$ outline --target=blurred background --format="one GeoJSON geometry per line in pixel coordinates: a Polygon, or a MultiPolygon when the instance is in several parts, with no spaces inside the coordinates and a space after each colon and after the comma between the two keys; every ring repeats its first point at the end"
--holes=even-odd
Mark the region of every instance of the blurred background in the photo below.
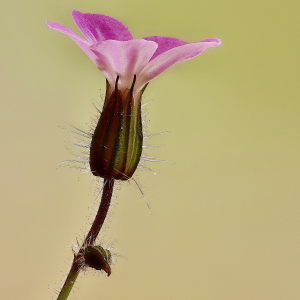
{"type": "Polygon", "coordinates": [[[118,1],[41,1],[33,0],[16,2],[5,0],[1,3],[0,89],[1,179],[0,223],[1,227],[0,288],[2,299],[53,299],[64,279],[72,258],[71,245],[82,240],[93,218],[97,203],[91,206],[100,186],[94,184],[91,189],[90,176],[80,176],[77,169],[57,168],[57,163],[73,158],[65,148],[65,141],[75,141],[60,128],[70,129],[68,123],[84,130],[96,111],[92,103],[100,101],[105,92],[105,79],[84,53],[68,37],[47,28],[45,21],[57,22],[79,33],[71,17],[71,10],[109,15],[125,23],[135,38],[156,35],[176,37],[191,42],[210,37],[220,38],[223,45],[206,51],[198,57],[173,67],[151,82],[145,93],[144,103],[154,99],[147,107],[153,110],[146,116],[150,121],[145,129],[150,134],[171,131],[167,134],[154,137],[147,143],[166,145],[148,153],[162,160],[168,160],[174,163],[155,162],[144,164],[155,172],[139,172],[136,178],[146,197],[151,209],[151,215],[140,192],[133,182],[118,184],[108,221],[100,238],[109,243],[116,239],[114,252],[121,255],[113,266],[111,276],[89,271],[80,277],[71,296],[77,299],[142,299],[269,300],[295,300],[300,298],[300,210],[299,69],[299,3],[295,1],[182,0],[118,1]]]}

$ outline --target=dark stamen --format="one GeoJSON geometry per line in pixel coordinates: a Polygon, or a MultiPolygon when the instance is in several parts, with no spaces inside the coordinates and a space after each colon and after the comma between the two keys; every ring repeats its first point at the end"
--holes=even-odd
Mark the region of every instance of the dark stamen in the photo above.
{"type": "Polygon", "coordinates": [[[118,87],[119,74],[116,79],[115,87],[115,91],[117,91],[118,87]]]}
{"type": "Polygon", "coordinates": [[[134,77],[132,85],[130,91],[132,94],[133,90],[136,80],[136,75],[134,75],[134,77]]]}

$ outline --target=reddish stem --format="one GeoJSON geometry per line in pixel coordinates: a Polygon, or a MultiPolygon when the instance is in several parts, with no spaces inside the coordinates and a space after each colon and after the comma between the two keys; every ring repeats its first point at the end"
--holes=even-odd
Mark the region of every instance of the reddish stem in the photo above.
{"type": "Polygon", "coordinates": [[[74,253],[74,258],[68,275],[62,288],[56,300],[65,300],[67,299],[78,276],[81,266],[78,261],[78,260],[83,253],[85,247],[89,245],[93,245],[104,223],[110,204],[113,191],[114,181],[113,179],[105,179],[103,189],[101,202],[97,213],[93,223],[79,251],[76,255],[74,253]]]}

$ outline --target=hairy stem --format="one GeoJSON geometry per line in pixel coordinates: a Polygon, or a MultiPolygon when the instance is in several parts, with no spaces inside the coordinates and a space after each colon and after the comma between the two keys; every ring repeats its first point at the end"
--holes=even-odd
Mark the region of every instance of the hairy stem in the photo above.
{"type": "Polygon", "coordinates": [[[83,253],[85,247],[89,245],[93,245],[96,239],[105,220],[110,204],[113,191],[114,181],[113,179],[105,179],[104,182],[102,197],[100,205],[97,213],[93,223],[79,251],[76,255],[74,253],[74,258],[68,275],[62,288],[56,300],[66,300],[68,297],[79,274],[81,266],[78,261],[78,260],[83,253]]]}

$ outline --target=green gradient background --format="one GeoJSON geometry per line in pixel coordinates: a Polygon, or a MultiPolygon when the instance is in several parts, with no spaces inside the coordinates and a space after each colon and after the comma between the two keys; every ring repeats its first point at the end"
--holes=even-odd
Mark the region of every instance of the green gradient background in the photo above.
{"type": "Polygon", "coordinates": [[[94,187],[89,195],[89,177],[78,178],[77,170],[56,167],[58,162],[73,158],[64,148],[64,140],[73,140],[57,126],[67,127],[66,122],[84,129],[94,111],[91,99],[98,101],[100,88],[104,94],[105,80],[101,74],[75,44],[65,36],[47,28],[44,21],[54,21],[76,30],[70,15],[72,10],[110,15],[124,22],[136,38],[153,35],[174,36],[191,42],[215,36],[222,40],[222,46],[207,51],[199,57],[176,66],[151,82],[145,93],[145,101],[154,99],[147,129],[150,133],[172,131],[168,134],[153,138],[151,143],[166,145],[152,152],[159,158],[171,161],[176,164],[153,163],[147,165],[161,174],[156,176],[149,172],[139,172],[138,177],[152,211],[151,215],[134,183],[120,185],[106,228],[105,240],[118,239],[114,251],[127,259],[118,258],[110,278],[90,272],[80,278],[72,295],[77,299],[132,299],[264,300],[298,300],[300,296],[300,210],[299,71],[299,1],[194,1],[190,0],[170,1],[86,1],[14,1],[3,0],[1,4],[0,90],[1,100],[1,199],[0,222],[1,226],[0,287],[1,300],[29,300],[54,299],[52,288],[58,289],[68,269],[72,254],[70,248],[63,247],[73,243],[77,237],[81,240],[94,213],[87,208],[94,199],[94,187]]]}

